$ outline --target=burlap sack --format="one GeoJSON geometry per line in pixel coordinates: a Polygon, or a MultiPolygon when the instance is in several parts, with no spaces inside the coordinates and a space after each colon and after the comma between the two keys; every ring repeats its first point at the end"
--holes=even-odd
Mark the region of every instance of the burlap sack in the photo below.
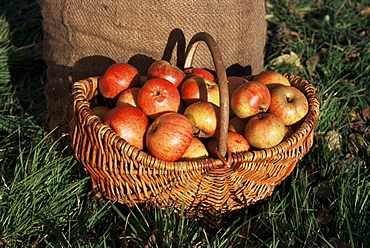
{"type": "MultiPolygon", "coordinates": [[[[71,97],[70,93],[72,82],[91,76],[101,76],[108,67],[115,62],[127,62],[132,64],[140,70],[141,74],[145,74],[147,68],[154,60],[165,59],[181,66],[183,60],[185,47],[192,36],[199,32],[208,32],[213,36],[219,45],[229,75],[242,75],[255,74],[261,71],[263,67],[263,55],[266,29],[264,0],[230,0],[226,1],[212,0],[169,0],[165,1],[147,0],[133,0],[129,1],[119,0],[39,0],[43,17],[44,45],[44,57],[47,67],[47,83],[45,91],[47,102],[49,121],[49,128],[59,127],[56,136],[69,132],[69,124],[71,116],[71,97]]],[[[212,69],[213,65],[209,52],[205,45],[201,45],[197,51],[193,65],[212,69]]]]}

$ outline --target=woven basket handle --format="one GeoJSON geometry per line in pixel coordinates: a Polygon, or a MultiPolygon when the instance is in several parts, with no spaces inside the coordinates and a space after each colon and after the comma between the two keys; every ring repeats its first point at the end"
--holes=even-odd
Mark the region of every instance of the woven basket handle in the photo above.
{"type": "Polygon", "coordinates": [[[219,132],[219,142],[218,151],[221,159],[224,161],[227,153],[227,140],[229,120],[229,102],[228,85],[226,71],[220,51],[218,46],[216,42],[213,37],[209,34],[205,32],[200,32],[193,36],[189,43],[186,51],[185,56],[184,69],[192,66],[193,57],[198,45],[202,41],[206,43],[211,53],[213,60],[217,76],[219,86],[220,96],[220,109],[219,132]]]}

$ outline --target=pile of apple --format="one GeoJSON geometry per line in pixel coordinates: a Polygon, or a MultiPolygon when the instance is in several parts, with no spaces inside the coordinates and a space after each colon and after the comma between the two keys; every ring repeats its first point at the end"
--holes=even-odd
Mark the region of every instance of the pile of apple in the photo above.
{"type": "MultiPolygon", "coordinates": [[[[219,88],[215,78],[209,71],[201,68],[187,68],[182,70],[166,61],[158,59],[149,68],[146,76],[140,76],[138,70],[130,64],[124,63],[116,63],[109,67],[99,81],[98,90],[105,99],[114,103],[114,107],[96,106],[91,110],[101,119],[103,123],[109,126],[122,138],[131,145],[165,161],[204,159],[211,156],[217,158],[218,137],[220,109],[220,99],[219,88]]],[[[244,78],[235,76],[227,78],[229,91],[230,109],[227,145],[228,151],[232,153],[247,151],[254,149],[264,149],[274,147],[295,132],[298,125],[306,115],[308,111],[308,102],[304,94],[296,88],[280,73],[271,71],[265,71],[253,77],[251,82],[244,78]]]]}

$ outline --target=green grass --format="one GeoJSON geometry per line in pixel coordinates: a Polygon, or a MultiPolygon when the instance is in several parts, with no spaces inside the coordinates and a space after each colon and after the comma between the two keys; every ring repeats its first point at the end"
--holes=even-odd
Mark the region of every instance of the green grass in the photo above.
{"type": "Polygon", "coordinates": [[[34,0],[3,1],[0,5],[0,221],[0,247],[221,247],[370,247],[370,189],[369,138],[370,111],[366,108],[370,106],[370,32],[369,1],[351,1],[269,0],[267,7],[269,27],[265,61],[265,70],[275,70],[303,76],[315,86],[321,102],[321,116],[315,131],[315,143],[310,153],[301,160],[292,174],[277,187],[268,201],[259,202],[236,215],[232,216],[219,229],[208,229],[203,224],[174,213],[170,207],[166,210],[148,209],[138,206],[132,208],[100,198],[99,193],[91,192],[90,182],[81,165],[72,156],[66,155],[58,149],[58,141],[51,142],[45,128],[45,99],[43,92],[45,81],[45,69],[39,50],[42,39],[40,9],[34,0]],[[276,58],[297,58],[296,63],[276,63],[276,58]]]}

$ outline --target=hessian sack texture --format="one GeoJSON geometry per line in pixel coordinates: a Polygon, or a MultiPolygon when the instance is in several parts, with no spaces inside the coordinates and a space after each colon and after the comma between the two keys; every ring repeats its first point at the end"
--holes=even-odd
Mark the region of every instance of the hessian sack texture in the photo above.
{"type": "MultiPolygon", "coordinates": [[[[71,106],[71,85],[77,80],[92,76],[101,76],[110,65],[116,62],[127,62],[137,67],[143,76],[147,68],[154,60],[165,59],[180,66],[183,61],[185,48],[192,36],[199,32],[207,32],[213,36],[218,44],[221,51],[228,75],[247,75],[259,73],[263,67],[263,63],[266,29],[264,0],[230,0],[226,1],[214,0],[169,0],[165,1],[151,0],[134,0],[128,1],[118,0],[38,0],[42,10],[44,38],[44,57],[47,68],[47,82],[45,90],[48,110],[49,128],[59,127],[54,137],[69,132],[69,125],[72,114],[71,106]]],[[[193,66],[213,69],[212,59],[206,45],[201,44],[196,52],[193,66]]]]}

